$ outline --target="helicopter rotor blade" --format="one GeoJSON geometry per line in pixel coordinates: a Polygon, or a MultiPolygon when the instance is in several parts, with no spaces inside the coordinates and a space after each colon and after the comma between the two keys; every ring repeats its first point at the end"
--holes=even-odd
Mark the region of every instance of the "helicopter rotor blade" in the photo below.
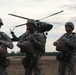
{"type": "MultiPolygon", "coordinates": [[[[58,14],[62,12],[63,12],[63,10],[58,12],[57,12],[53,14],[40,19],[38,20],[42,20],[47,18],[58,14]]],[[[12,14],[7,14],[9,15],[21,18],[29,20],[31,19],[24,17],[12,14]]]]}
{"type": "Polygon", "coordinates": [[[21,24],[14,27],[18,27],[26,25],[26,22],[25,24],[21,24]]]}
{"type": "Polygon", "coordinates": [[[21,18],[29,20],[29,18],[24,17],[12,14],[7,14],[9,15],[21,18]]]}
{"type": "Polygon", "coordinates": [[[23,23],[25,24],[21,24],[16,26],[11,30],[10,28],[10,31],[14,31],[15,28],[18,27],[26,25],[26,23],[23,23]]]}
{"type": "Polygon", "coordinates": [[[58,14],[62,12],[64,12],[62,11],[64,10],[60,11],[51,15],[45,17],[39,20],[47,19],[45,18],[47,18],[58,14]]]}
{"type": "Polygon", "coordinates": [[[14,28],[10,31],[14,31],[15,27],[14,28]]]}

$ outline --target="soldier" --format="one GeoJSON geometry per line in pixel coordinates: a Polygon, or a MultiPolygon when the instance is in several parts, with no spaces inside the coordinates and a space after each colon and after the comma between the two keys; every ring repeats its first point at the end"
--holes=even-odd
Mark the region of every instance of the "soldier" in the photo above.
{"type": "Polygon", "coordinates": [[[17,45],[21,50],[21,52],[26,53],[26,56],[22,59],[22,63],[24,67],[25,71],[25,75],[32,75],[33,70],[34,70],[34,74],[37,75],[41,75],[42,63],[41,57],[42,55],[45,51],[45,47],[46,39],[44,35],[42,34],[44,33],[39,33],[36,29],[36,21],[32,19],[28,20],[26,25],[28,30],[26,32],[20,39],[17,44],[17,45]]]}
{"type": "MultiPolygon", "coordinates": [[[[13,48],[13,44],[9,36],[3,32],[0,31],[0,75],[8,75],[7,70],[8,69],[6,69],[10,62],[9,58],[8,60],[7,57],[7,47],[11,49],[13,48]]],[[[2,20],[1,19],[0,17],[0,29],[3,24],[2,20]]]]}
{"type": "Polygon", "coordinates": [[[74,24],[71,22],[67,22],[65,25],[65,27],[66,33],[61,36],[58,40],[53,43],[54,46],[56,46],[56,50],[60,52],[58,56],[57,57],[58,61],[59,59],[59,64],[58,75],[65,75],[66,71],[67,68],[68,74],[69,75],[75,75],[75,66],[76,56],[75,58],[76,54],[76,33],[73,32],[74,28],[74,24]]]}

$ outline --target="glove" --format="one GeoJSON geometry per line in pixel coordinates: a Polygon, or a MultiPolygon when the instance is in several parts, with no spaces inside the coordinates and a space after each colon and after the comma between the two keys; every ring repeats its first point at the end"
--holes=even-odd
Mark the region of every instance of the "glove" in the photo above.
{"type": "Polygon", "coordinates": [[[61,41],[56,41],[58,42],[54,42],[53,45],[56,46],[60,46],[61,45],[61,41]]]}
{"type": "Polygon", "coordinates": [[[26,49],[26,46],[24,45],[19,46],[24,49],[26,49]]]}
{"type": "Polygon", "coordinates": [[[25,45],[21,45],[20,48],[20,52],[22,53],[26,53],[27,47],[25,45]]]}
{"type": "Polygon", "coordinates": [[[12,32],[11,30],[11,34],[14,34],[13,30],[12,32]]]}
{"type": "Polygon", "coordinates": [[[57,42],[57,45],[58,47],[61,46],[61,42],[57,42]]]}

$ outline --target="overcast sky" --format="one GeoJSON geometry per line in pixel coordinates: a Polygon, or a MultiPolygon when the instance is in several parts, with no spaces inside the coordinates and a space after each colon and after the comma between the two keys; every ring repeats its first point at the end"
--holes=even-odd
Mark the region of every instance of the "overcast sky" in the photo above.
{"type": "MultiPolygon", "coordinates": [[[[29,18],[34,19],[40,19],[52,14],[53,14],[62,10],[63,10],[63,12],[59,14],[52,16],[43,20],[40,20],[46,22],[53,24],[53,26],[52,30],[49,31],[47,36],[46,51],[47,52],[52,52],[56,51],[54,46],[52,45],[54,41],[56,41],[64,32],[65,34],[65,31],[64,26],[66,22],[70,21],[74,23],[75,26],[76,24],[76,1],[74,0],[0,0],[0,17],[2,18],[4,25],[1,29],[1,31],[3,31],[9,35],[11,37],[12,37],[10,33],[10,29],[12,30],[15,26],[21,24],[26,23],[27,20],[15,17],[9,15],[7,14],[11,14],[9,13],[13,14],[29,18]]],[[[15,30],[14,31],[17,36],[19,36],[25,32],[26,26],[22,26],[22,27],[15,28],[15,30]]],[[[15,45],[14,48],[12,50],[8,50],[9,52],[13,51],[17,52],[15,51],[19,51],[19,48],[16,47],[16,43],[13,44],[15,45]]],[[[76,28],[74,30],[76,33],[76,28]]]]}

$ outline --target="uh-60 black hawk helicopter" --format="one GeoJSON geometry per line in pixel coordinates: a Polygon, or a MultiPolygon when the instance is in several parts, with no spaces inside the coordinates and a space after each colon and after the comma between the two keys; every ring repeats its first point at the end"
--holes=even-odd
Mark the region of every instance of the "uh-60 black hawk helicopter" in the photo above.
{"type": "MultiPolygon", "coordinates": [[[[63,10],[61,11],[60,11],[51,15],[50,15],[38,20],[34,20],[37,22],[37,28],[36,28],[38,32],[43,33],[45,37],[46,37],[47,33],[48,35],[48,31],[50,31],[52,29],[53,25],[45,22],[41,22],[41,20],[42,20],[55,15],[60,13],[64,11],[63,10]]],[[[24,35],[23,33],[22,35],[18,37],[15,35],[13,31],[14,29],[21,26],[26,25],[26,23],[23,24],[19,25],[18,25],[13,28],[13,29],[12,31],[10,28],[11,33],[13,38],[11,38],[13,42],[14,40],[14,42],[19,40],[21,37],[22,36],[24,35]]],[[[31,19],[24,17],[12,14],[7,14],[9,15],[17,17],[28,20],[32,20],[31,19]]],[[[27,29],[26,32],[28,31],[27,29]]]]}

